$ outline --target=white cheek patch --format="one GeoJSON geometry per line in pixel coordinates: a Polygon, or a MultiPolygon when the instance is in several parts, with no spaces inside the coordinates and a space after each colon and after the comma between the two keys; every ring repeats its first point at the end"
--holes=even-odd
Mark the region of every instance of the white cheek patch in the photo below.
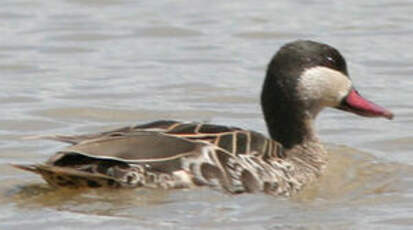
{"type": "Polygon", "coordinates": [[[304,101],[308,101],[311,103],[318,103],[320,107],[327,106],[334,106],[338,105],[341,101],[349,92],[352,86],[351,82],[345,75],[338,71],[326,67],[318,66],[316,67],[310,68],[304,71],[300,77],[298,87],[298,92],[304,101]]]}

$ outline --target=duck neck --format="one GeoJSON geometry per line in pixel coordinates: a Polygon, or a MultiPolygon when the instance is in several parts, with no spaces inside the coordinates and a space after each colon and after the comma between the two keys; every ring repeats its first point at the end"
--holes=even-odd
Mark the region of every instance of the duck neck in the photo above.
{"type": "Polygon", "coordinates": [[[263,91],[262,102],[263,111],[270,135],[272,139],[282,144],[286,151],[288,161],[295,166],[296,178],[300,183],[302,185],[312,180],[320,175],[324,169],[327,161],[327,155],[325,150],[321,143],[318,140],[313,127],[314,120],[316,113],[305,112],[306,106],[297,101],[289,101],[288,98],[283,100],[275,100],[279,102],[274,105],[274,91],[268,89],[263,91]],[[266,93],[272,93],[271,97],[266,96],[266,93]]]}
{"type": "Polygon", "coordinates": [[[308,106],[304,102],[298,94],[297,88],[297,83],[296,79],[289,77],[281,77],[287,73],[279,72],[280,68],[269,68],[265,79],[261,96],[261,103],[264,116],[271,138],[282,144],[285,148],[290,149],[297,145],[304,145],[306,142],[317,141],[315,133],[313,129],[313,122],[317,113],[313,113],[307,110],[308,106]]]}
{"type": "Polygon", "coordinates": [[[282,144],[285,148],[290,149],[298,145],[303,145],[307,143],[314,142],[319,142],[315,134],[313,127],[313,119],[292,108],[285,107],[281,106],[279,107],[275,106],[271,108],[264,111],[264,115],[268,128],[269,133],[272,139],[277,141],[282,144]]]}

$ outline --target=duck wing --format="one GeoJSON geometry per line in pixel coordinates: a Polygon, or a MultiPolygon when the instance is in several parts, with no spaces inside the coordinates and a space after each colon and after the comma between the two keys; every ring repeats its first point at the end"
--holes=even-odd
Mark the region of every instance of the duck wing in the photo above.
{"type": "Polygon", "coordinates": [[[269,185],[281,180],[279,175],[270,169],[275,168],[285,168],[277,162],[284,157],[284,152],[280,144],[258,133],[233,127],[196,123],[184,123],[173,121],[159,121],[142,125],[127,127],[97,134],[78,136],[66,136],[62,138],[50,138],[72,143],[72,145],[58,152],[44,164],[26,165],[15,165],[16,167],[42,175],[47,182],[56,186],[87,187],[136,187],[140,186],[172,188],[189,187],[195,185],[221,185],[224,189],[233,193],[245,191],[263,190],[269,185]]]}
{"type": "Polygon", "coordinates": [[[161,133],[152,131],[137,131],[120,136],[107,136],[86,140],[74,145],[68,147],[58,152],[54,155],[44,164],[25,165],[14,165],[15,167],[39,174],[49,183],[56,186],[83,187],[134,187],[147,185],[157,187],[180,187],[179,183],[189,185],[188,178],[181,177],[177,178],[174,174],[182,170],[182,163],[184,158],[196,158],[202,153],[202,149],[207,143],[194,142],[178,137],[165,135],[161,133]]]}
{"type": "Polygon", "coordinates": [[[52,140],[69,143],[75,145],[87,140],[98,139],[106,137],[117,136],[121,136],[131,134],[137,131],[150,131],[165,132],[182,123],[177,121],[169,120],[161,120],[153,122],[132,126],[128,126],[119,128],[112,130],[107,131],[93,134],[79,135],[43,135],[31,136],[24,138],[32,140],[41,139],[45,139],[52,140]]]}
{"type": "MultiPolygon", "coordinates": [[[[130,164],[142,164],[156,162],[170,162],[186,156],[197,154],[200,152],[200,148],[204,146],[204,144],[196,142],[192,142],[180,137],[165,135],[161,133],[150,131],[136,131],[132,133],[124,134],[121,136],[107,136],[99,138],[90,139],[68,147],[59,152],[65,155],[72,154],[72,153],[96,159],[105,160],[111,160],[123,162],[130,164]]],[[[57,164],[56,160],[52,160],[57,164]]]]}

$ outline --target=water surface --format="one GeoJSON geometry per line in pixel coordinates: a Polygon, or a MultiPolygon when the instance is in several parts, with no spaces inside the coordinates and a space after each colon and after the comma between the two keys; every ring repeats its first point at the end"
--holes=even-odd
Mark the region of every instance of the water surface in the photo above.
{"type": "Polygon", "coordinates": [[[162,1],[69,0],[49,1],[5,0],[0,5],[0,112],[0,229],[90,229],[94,227],[105,229],[406,229],[413,227],[413,90],[413,49],[411,45],[413,5],[410,1],[267,1],[162,1]],[[317,182],[292,199],[276,198],[261,194],[230,195],[206,188],[180,191],[142,190],[57,190],[48,186],[37,176],[11,168],[8,164],[40,162],[65,145],[47,141],[22,141],[23,136],[56,133],[72,134],[92,132],[159,119],[193,120],[233,125],[266,133],[258,99],[267,62],[281,45],[294,39],[310,39],[325,42],[338,48],[347,59],[350,74],[360,92],[368,98],[392,110],[396,115],[395,120],[367,119],[333,110],[324,111],[316,122],[321,138],[329,149],[330,161],[327,173],[317,182]]]}

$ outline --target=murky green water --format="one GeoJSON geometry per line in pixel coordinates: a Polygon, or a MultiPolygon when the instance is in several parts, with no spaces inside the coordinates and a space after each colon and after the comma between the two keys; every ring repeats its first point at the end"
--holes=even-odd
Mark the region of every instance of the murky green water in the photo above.
{"type": "Polygon", "coordinates": [[[99,0],[22,1],[15,0],[0,2],[0,182],[0,229],[177,229],[410,229],[413,224],[413,69],[412,27],[413,3],[409,1],[266,1],[131,1],[99,0]],[[266,64],[277,49],[284,43],[298,38],[322,41],[337,47],[347,59],[350,73],[360,92],[368,98],[391,109],[396,115],[395,120],[367,119],[331,110],[324,111],[317,123],[321,138],[328,146],[331,158],[327,174],[319,181],[292,199],[276,198],[261,194],[230,195],[205,188],[184,191],[140,190],[56,190],[49,187],[37,176],[12,168],[7,164],[41,162],[64,145],[47,141],[22,141],[23,136],[56,133],[72,134],[98,131],[158,119],[196,120],[236,126],[266,132],[258,101],[266,64]]]}

